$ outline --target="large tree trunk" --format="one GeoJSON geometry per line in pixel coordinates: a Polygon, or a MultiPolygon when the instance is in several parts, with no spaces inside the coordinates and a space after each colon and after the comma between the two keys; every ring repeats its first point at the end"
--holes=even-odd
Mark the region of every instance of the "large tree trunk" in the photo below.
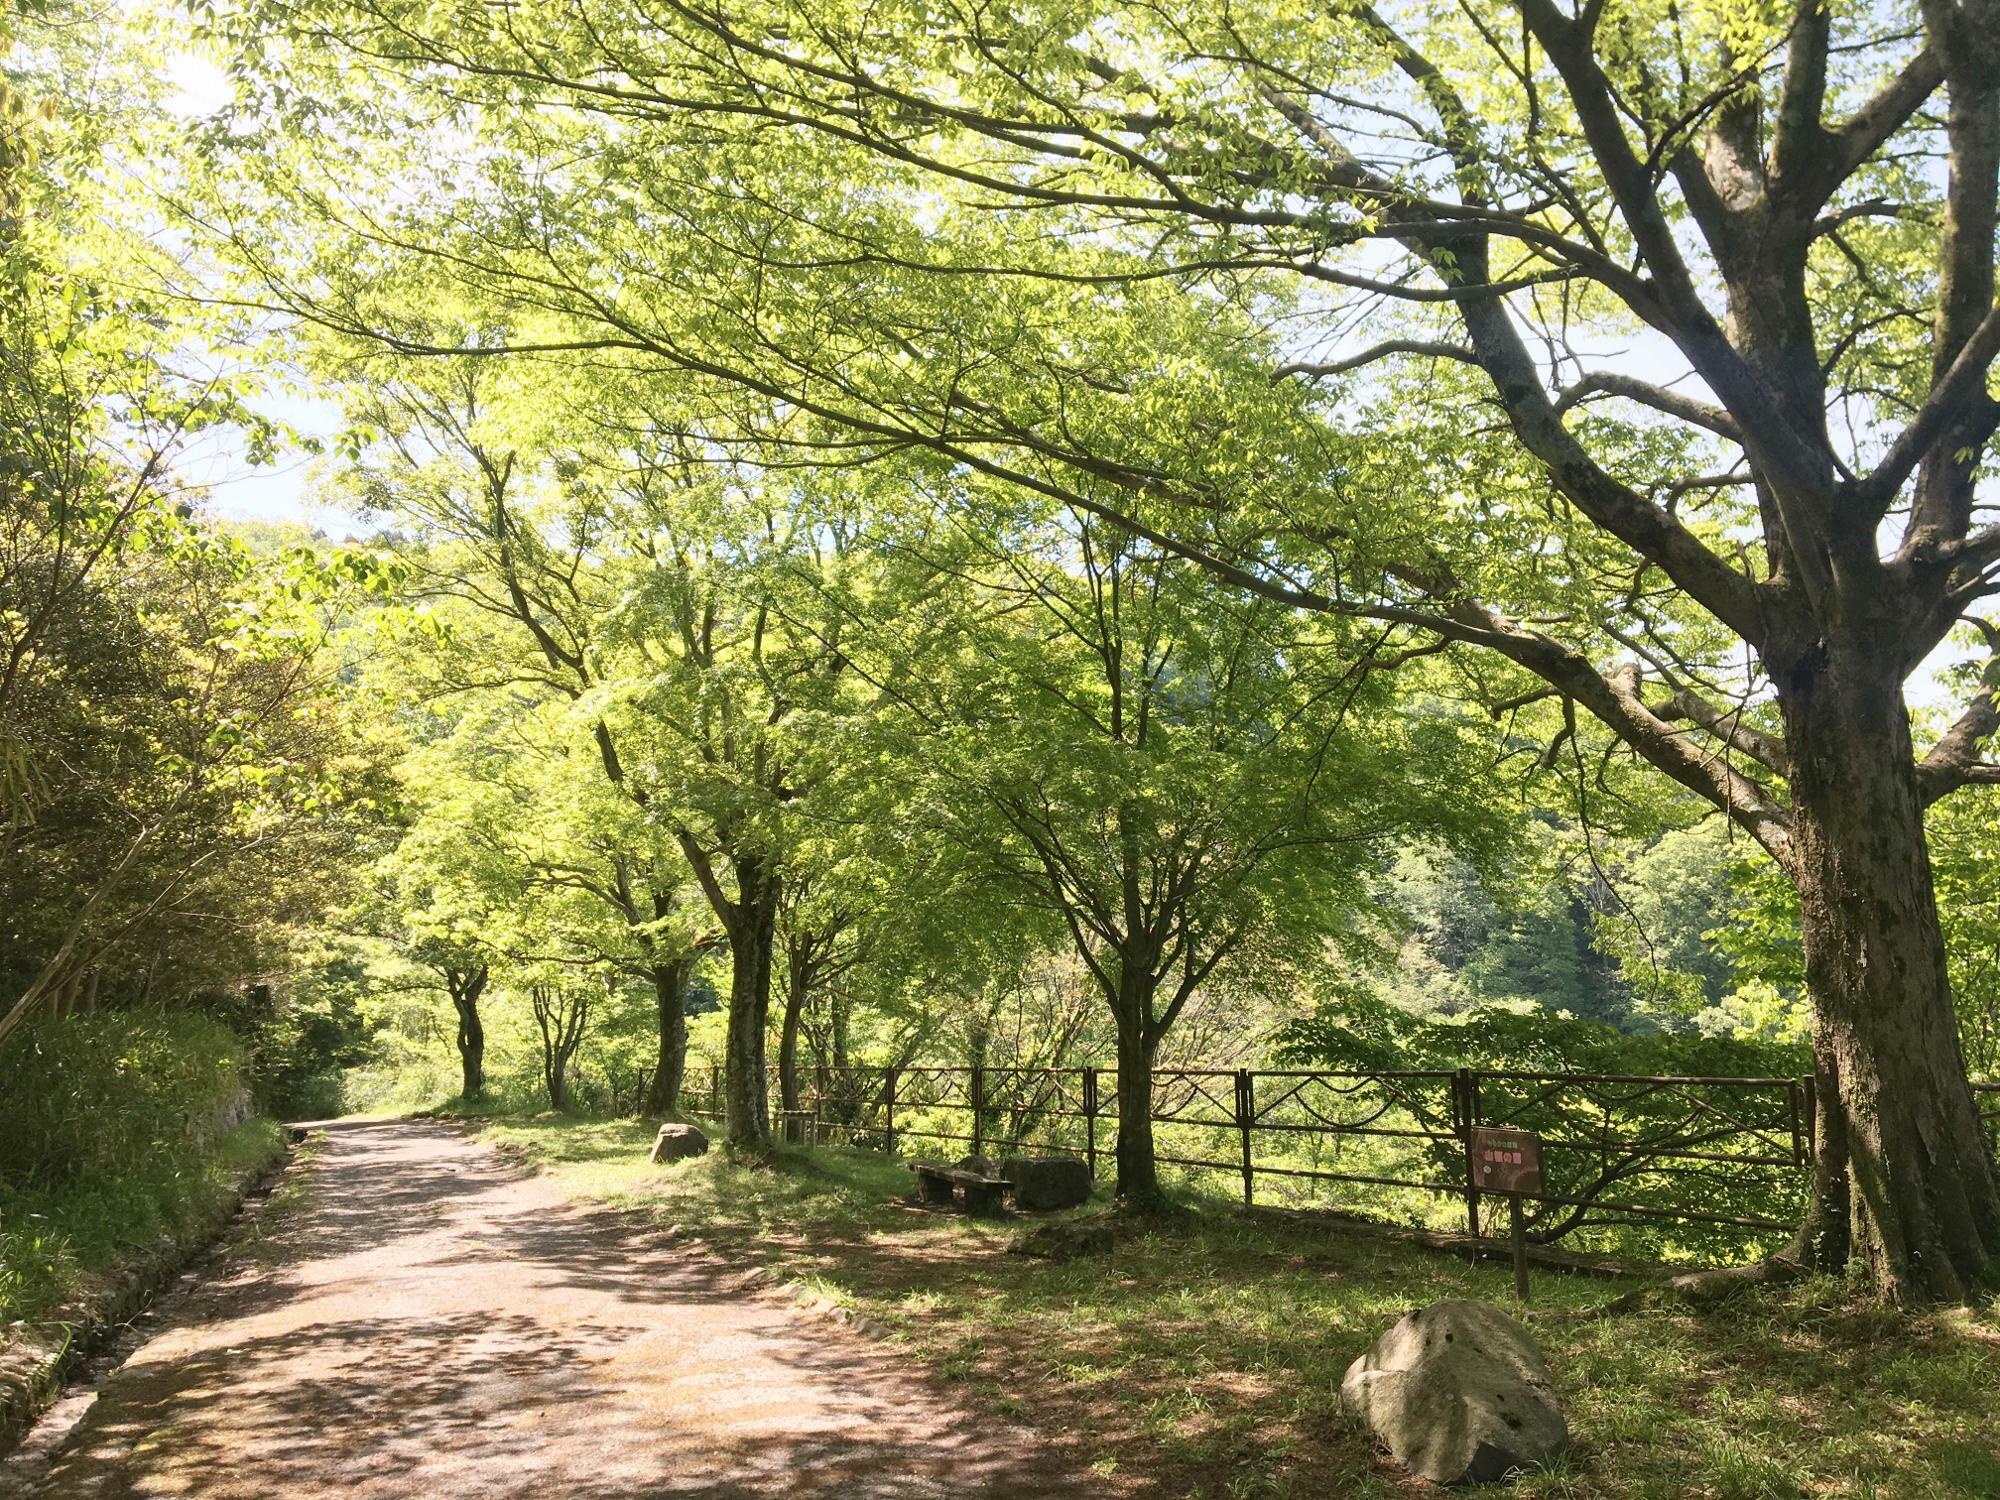
{"type": "Polygon", "coordinates": [[[1864,645],[1835,653],[1778,683],[1793,756],[1794,842],[1808,988],[1814,1013],[1818,1108],[1814,1197],[1798,1248],[1810,1263],[1833,1271],[1858,1263],[1886,1298],[1899,1303],[1961,1299],[2000,1268],[2000,1193],[1968,1085],[1948,980],[1899,669],[1883,649],[1864,645]]]}
{"type": "Polygon", "coordinates": [[[765,1058],[774,940],[780,889],[779,874],[760,857],[743,856],[737,860],[738,898],[734,905],[729,933],[732,962],[732,985],[727,1022],[724,1136],[728,1143],[760,1147],[768,1146],[771,1140],[765,1058]]]}
{"type": "Polygon", "coordinates": [[[469,972],[452,971],[447,973],[447,985],[457,1017],[456,1045],[461,1061],[462,1081],[461,1098],[475,1101],[484,1095],[483,1057],[485,1043],[483,1024],[478,1007],[488,976],[487,968],[482,966],[469,972]]]}
{"type": "Polygon", "coordinates": [[[1143,979],[1122,980],[1120,993],[1113,1007],[1117,1026],[1117,1086],[1118,1123],[1115,1154],[1117,1200],[1124,1206],[1149,1211],[1163,1206],[1167,1199],[1159,1183],[1152,1122],[1153,1098],[1152,1075],[1159,1038],[1150,1034],[1146,1021],[1150,1009],[1143,979]]]}
{"type": "Polygon", "coordinates": [[[658,1058],[643,1111],[647,1116],[659,1118],[678,1116],[685,1071],[687,1035],[685,1008],[686,991],[697,959],[691,955],[675,962],[650,964],[649,971],[656,995],[658,1030],[658,1058]]]}
{"type": "Polygon", "coordinates": [[[462,1082],[461,1095],[468,1100],[480,1099],[484,1092],[483,1055],[485,1042],[482,1022],[474,1001],[458,1006],[457,1049],[461,1059],[462,1082]]]}

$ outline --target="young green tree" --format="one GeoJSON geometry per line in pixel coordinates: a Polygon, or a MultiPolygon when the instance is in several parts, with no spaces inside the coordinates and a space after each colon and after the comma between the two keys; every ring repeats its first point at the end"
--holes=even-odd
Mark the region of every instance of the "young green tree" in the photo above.
{"type": "Polygon", "coordinates": [[[551,1110],[562,1111],[569,1109],[570,1068],[588,1031],[596,998],[591,980],[562,972],[533,979],[529,986],[530,1005],[540,1041],[542,1075],[551,1110]]]}
{"type": "Polygon", "coordinates": [[[1000,893],[1036,905],[1061,924],[1115,1022],[1118,1106],[1117,1181],[1120,1199],[1144,1208],[1162,1201],[1152,1133],[1152,1075],[1163,1042],[1198,990],[1224,977],[1258,975],[1271,984],[1349,934],[1369,891],[1363,874],[1399,833],[1466,834],[1477,819],[1446,796],[1471,763],[1449,717],[1395,708],[1388,660],[1371,655],[1361,634],[1328,630],[1302,611],[1237,595],[1168,550],[1086,513],[1028,511],[952,550],[917,543],[912,550],[931,587],[929,607],[901,617],[866,646],[867,672],[904,711],[914,826],[964,849],[1000,893]]]}
{"type": "Polygon", "coordinates": [[[784,961],[775,979],[782,998],[777,1068],[781,1109],[801,1109],[801,1048],[807,1015],[815,1000],[828,994],[836,982],[865,958],[865,936],[859,929],[855,902],[866,897],[864,891],[844,889],[855,872],[836,870],[817,879],[797,873],[796,865],[778,921],[777,945],[784,961]]]}
{"type": "Polygon", "coordinates": [[[449,660],[431,663],[430,686],[472,694],[525,690],[569,708],[584,745],[563,744],[560,720],[547,718],[521,743],[526,765],[510,779],[523,799],[541,800],[553,791],[566,813],[566,826],[548,849],[513,851],[537,881],[580,889],[609,906],[624,921],[656,1003],[659,1047],[645,1108],[658,1116],[677,1113],[687,1051],[684,1006],[688,977],[709,939],[688,920],[685,863],[648,820],[649,793],[626,776],[613,727],[602,713],[576,707],[604,687],[607,669],[595,632],[612,599],[605,579],[607,526],[601,518],[578,514],[570,531],[535,502],[536,459],[523,459],[505,422],[489,415],[496,372],[462,363],[454,367],[386,370],[354,393],[357,463],[344,478],[358,503],[418,527],[414,597],[453,602],[461,628],[441,643],[449,660]],[[593,779],[609,796],[592,794],[593,779]]]}
{"type": "Polygon", "coordinates": [[[481,1008],[509,919],[507,914],[520,895],[520,879],[492,839],[479,837],[480,827],[508,811],[493,807],[485,782],[461,775],[443,744],[408,753],[399,767],[404,785],[401,800],[408,821],[395,848],[380,858],[368,879],[356,926],[383,941],[442,987],[453,1008],[463,1098],[476,1101],[485,1094],[486,1027],[481,1008]]]}
{"type": "MultiPolygon", "coordinates": [[[[512,368],[475,358],[433,362],[367,359],[344,369],[355,417],[355,461],[345,480],[362,505],[417,526],[412,598],[450,600],[460,625],[434,666],[438,686],[467,693],[526,692],[561,707],[571,740],[546,754],[588,770],[608,799],[578,820],[570,845],[593,825],[598,851],[543,864],[537,878],[590,893],[622,915],[658,1001],[661,1046],[652,1108],[671,1113],[685,1061],[682,1003],[694,963],[716,938],[688,909],[704,901],[731,954],[725,1135],[745,1145],[769,1141],[764,1059],[792,806],[819,774],[804,730],[838,708],[842,667],[838,619],[816,619],[815,575],[840,565],[854,524],[833,486],[781,483],[707,453],[675,427],[673,388],[641,378],[601,376],[551,400],[512,368]]],[[[541,797],[550,777],[584,796],[568,772],[532,773],[522,795],[541,797]]],[[[333,370],[356,352],[338,344],[317,356],[333,370]]]]}

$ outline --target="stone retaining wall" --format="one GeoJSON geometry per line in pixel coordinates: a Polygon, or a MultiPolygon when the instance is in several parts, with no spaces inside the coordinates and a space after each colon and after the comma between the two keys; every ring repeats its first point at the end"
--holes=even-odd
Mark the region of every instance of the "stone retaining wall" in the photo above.
{"type": "Polygon", "coordinates": [[[0,1330],[0,1455],[12,1448],[60,1393],[66,1372],[104,1335],[134,1319],[163,1287],[220,1238],[235,1218],[249,1194],[273,1177],[285,1162],[288,1152],[282,1134],[269,1156],[246,1169],[197,1230],[179,1242],[167,1234],[133,1250],[121,1265],[98,1276],[76,1297],[35,1322],[0,1330]]]}

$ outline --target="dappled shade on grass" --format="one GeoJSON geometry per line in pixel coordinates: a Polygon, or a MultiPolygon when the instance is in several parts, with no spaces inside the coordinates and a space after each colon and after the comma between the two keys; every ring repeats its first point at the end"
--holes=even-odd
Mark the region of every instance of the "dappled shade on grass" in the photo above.
{"type": "MultiPolygon", "coordinates": [[[[773,1168],[709,1158],[666,1170],[644,1166],[645,1128],[617,1123],[508,1122],[489,1125],[490,1138],[551,1166],[566,1189],[608,1198],[698,1235],[716,1252],[765,1260],[886,1325],[909,1355],[966,1387],[987,1410],[1082,1440],[1106,1483],[1179,1496],[1394,1495],[1406,1485],[1337,1404],[1344,1367],[1405,1311],[1453,1295],[1508,1303],[1511,1271],[1332,1225],[1321,1227],[1197,1200],[1198,1211],[1121,1237],[1111,1259],[1050,1264],[1001,1253],[1021,1222],[987,1224],[909,1204],[910,1175],[890,1159],[866,1152],[780,1153],[773,1168]]],[[[1572,1458],[1519,1484],[1524,1495],[1663,1500],[1699,1494],[1750,1500],[1810,1493],[1900,1500],[2000,1495],[2000,1436],[1994,1429],[1994,1393],[2000,1390],[2000,1317],[1991,1310],[1908,1319],[1846,1301],[1836,1282],[1743,1294],[1716,1308],[1601,1315],[1629,1284],[1537,1273],[1530,1324],[1547,1351],[1577,1444],[1572,1458]]]]}

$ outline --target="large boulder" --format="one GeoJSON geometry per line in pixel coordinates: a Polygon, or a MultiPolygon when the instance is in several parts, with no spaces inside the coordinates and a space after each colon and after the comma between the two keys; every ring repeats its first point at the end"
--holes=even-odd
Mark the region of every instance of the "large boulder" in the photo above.
{"type": "Polygon", "coordinates": [[[648,1160],[655,1164],[672,1162],[705,1154],[709,1148],[708,1138],[700,1129],[690,1124],[670,1123],[661,1125],[648,1160]]]}
{"type": "Polygon", "coordinates": [[[1565,1417],[1552,1392],[1546,1360],[1527,1328],[1496,1306],[1472,1300],[1452,1299],[1407,1314],[1347,1369],[1341,1388],[1343,1402],[1363,1419],[1400,1464],[1438,1484],[1491,1483],[1514,1470],[1551,1459],[1569,1445],[1565,1417]]]}
{"type": "Polygon", "coordinates": [[[1055,1156],[1051,1157],[1011,1157],[1000,1163],[998,1175],[1007,1180],[1013,1188],[1015,1208],[1026,1211],[1058,1210],[1079,1206],[1088,1201],[1093,1185],[1088,1163],[1076,1157],[1055,1156]]]}

